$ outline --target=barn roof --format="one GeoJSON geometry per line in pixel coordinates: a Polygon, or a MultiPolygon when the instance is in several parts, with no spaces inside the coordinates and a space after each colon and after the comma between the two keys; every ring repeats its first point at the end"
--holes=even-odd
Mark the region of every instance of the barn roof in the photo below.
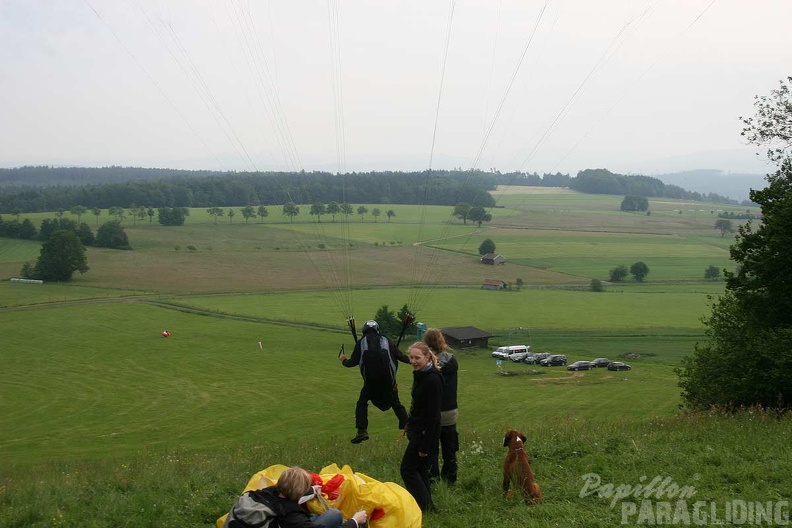
{"type": "Polygon", "coordinates": [[[481,338],[488,338],[494,335],[471,326],[464,326],[462,327],[445,327],[441,329],[441,333],[458,340],[463,340],[481,338]]]}

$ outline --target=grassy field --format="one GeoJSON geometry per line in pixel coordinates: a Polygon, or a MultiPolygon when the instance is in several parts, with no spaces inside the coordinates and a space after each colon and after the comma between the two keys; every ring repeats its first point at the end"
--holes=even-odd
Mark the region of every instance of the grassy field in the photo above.
{"type": "MultiPolygon", "coordinates": [[[[601,497],[579,497],[583,474],[597,472],[607,482],[637,484],[642,475],[668,475],[681,485],[695,485],[705,500],[782,500],[792,487],[788,441],[792,420],[761,413],[679,415],[680,394],[674,369],[703,337],[702,318],[724,284],[702,280],[707,265],[729,268],[729,239],[712,228],[717,210],[710,204],[652,200],[650,216],[618,212],[621,197],[583,195],[565,190],[499,189],[492,223],[479,227],[449,219],[450,207],[378,206],[397,212],[392,222],[324,217],[320,225],[304,211],[292,223],[272,208],[264,223],[221,217],[216,224],[203,210],[193,210],[185,226],[173,228],[123,220],[134,251],[88,250],[89,272],[66,284],[26,285],[0,281],[0,526],[209,526],[228,508],[251,474],[273,463],[300,464],[315,470],[335,461],[382,480],[401,481],[397,470],[401,449],[392,413],[371,412],[371,441],[352,447],[354,405],[361,381],[357,369],[343,369],[335,358],[341,344],[353,346],[343,319],[352,314],[362,323],[384,304],[397,311],[406,302],[428,326],[476,326],[493,334],[490,346],[529,342],[536,350],[567,354],[570,361],[600,357],[626,360],[634,370],[617,373],[600,370],[580,373],[508,363],[498,369],[488,350],[459,350],[460,378],[461,481],[453,491],[441,485],[436,490],[440,514],[426,516],[424,526],[612,526],[620,523],[620,510],[601,497]],[[498,467],[505,452],[499,443],[507,427],[527,431],[536,474],[545,491],[545,503],[533,509],[500,497],[498,467]],[[642,260],[651,268],[646,282],[607,284],[604,293],[587,292],[591,278],[607,279],[609,269],[642,260]],[[478,263],[477,247],[490,237],[508,264],[492,268],[478,263]],[[485,278],[525,282],[521,290],[487,291],[478,287],[485,278]]],[[[0,239],[0,277],[14,277],[24,261],[37,258],[39,243],[0,239]]],[[[409,401],[409,365],[399,371],[402,401],[409,401]]]]}

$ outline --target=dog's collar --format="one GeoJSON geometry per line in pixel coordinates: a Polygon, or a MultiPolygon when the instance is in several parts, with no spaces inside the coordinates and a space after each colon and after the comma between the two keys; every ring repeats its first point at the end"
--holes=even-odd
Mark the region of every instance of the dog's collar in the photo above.
{"type": "Polygon", "coordinates": [[[519,448],[515,448],[515,452],[516,451],[524,450],[524,447],[517,447],[519,448]]]}

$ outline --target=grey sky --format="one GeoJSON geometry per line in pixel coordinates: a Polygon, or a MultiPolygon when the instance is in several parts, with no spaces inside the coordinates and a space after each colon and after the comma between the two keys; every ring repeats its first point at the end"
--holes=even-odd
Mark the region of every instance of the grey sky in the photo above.
{"type": "Polygon", "coordinates": [[[753,114],[753,95],[765,95],[792,71],[792,3],[787,0],[535,0],[383,1],[367,0],[0,0],[0,167],[43,164],[93,166],[113,165],[228,170],[416,170],[453,167],[571,173],[588,167],[647,173],[699,168],[759,172],[770,170],[740,138],[740,117],[753,114]],[[451,27],[445,73],[441,74],[449,19],[451,27]]]}

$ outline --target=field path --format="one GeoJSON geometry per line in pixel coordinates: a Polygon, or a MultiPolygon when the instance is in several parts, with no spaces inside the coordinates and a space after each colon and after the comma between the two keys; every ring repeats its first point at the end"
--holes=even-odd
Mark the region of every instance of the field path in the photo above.
{"type": "MultiPolygon", "coordinates": [[[[61,301],[0,308],[0,313],[8,312],[54,308],[84,305],[114,303],[144,303],[162,308],[190,314],[250,322],[271,324],[275,325],[300,328],[309,328],[313,330],[346,334],[346,330],[330,326],[326,326],[304,322],[292,322],[260,317],[231,314],[210,310],[185,306],[163,301],[154,300],[144,297],[124,297],[109,299],[105,298],[99,299],[85,299],[70,301],[61,301]]],[[[239,295],[236,293],[229,293],[229,295],[239,295]]]]}

